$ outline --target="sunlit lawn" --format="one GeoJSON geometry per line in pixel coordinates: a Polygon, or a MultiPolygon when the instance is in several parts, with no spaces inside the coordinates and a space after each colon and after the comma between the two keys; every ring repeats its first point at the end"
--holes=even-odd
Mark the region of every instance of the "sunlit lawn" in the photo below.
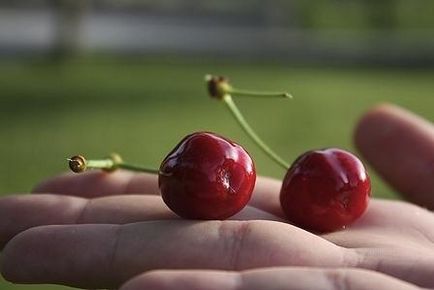
{"type": "MultiPolygon", "coordinates": [[[[222,104],[208,98],[204,87],[203,76],[207,73],[223,74],[229,76],[235,85],[245,88],[272,90],[288,90],[296,97],[292,100],[278,99],[237,99],[240,108],[261,136],[289,162],[307,149],[334,146],[355,150],[352,144],[352,130],[359,116],[370,107],[381,102],[393,102],[406,107],[432,120],[434,116],[434,71],[418,70],[304,68],[287,65],[241,64],[221,64],[192,61],[170,61],[130,60],[126,61],[83,60],[69,62],[62,66],[44,64],[40,62],[24,63],[0,62],[0,194],[28,192],[39,180],[66,170],[65,157],[77,153],[100,158],[113,151],[121,153],[124,159],[157,167],[166,153],[187,133],[201,130],[214,131],[232,138],[245,146],[254,157],[260,174],[281,178],[285,173],[258,150],[235,123],[222,104]]],[[[395,197],[394,193],[372,171],[374,197],[395,197]]],[[[16,286],[0,281],[0,289],[51,289],[45,286],[16,286]]]]}

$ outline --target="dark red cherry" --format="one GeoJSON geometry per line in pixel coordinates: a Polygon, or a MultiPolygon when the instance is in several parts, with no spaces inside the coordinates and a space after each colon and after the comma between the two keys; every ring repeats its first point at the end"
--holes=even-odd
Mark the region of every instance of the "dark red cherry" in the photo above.
{"type": "Polygon", "coordinates": [[[280,201],[284,212],[291,222],[303,228],[318,232],[327,232],[344,228],[360,217],[367,208],[371,187],[369,177],[361,161],[351,153],[340,149],[330,148],[331,149],[309,151],[300,156],[292,165],[285,176],[280,193],[280,201]]]}
{"type": "Polygon", "coordinates": [[[171,210],[181,217],[192,219],[225,219],[240,211],[249,201],[255,184],[256,176],[254,164],[248,153],[239,145],[227,139],[212,133],[204,132],[198,132],[187,136],[171,151],[161,164],[159,172],[159,185],[163,200],[171,210]]]}

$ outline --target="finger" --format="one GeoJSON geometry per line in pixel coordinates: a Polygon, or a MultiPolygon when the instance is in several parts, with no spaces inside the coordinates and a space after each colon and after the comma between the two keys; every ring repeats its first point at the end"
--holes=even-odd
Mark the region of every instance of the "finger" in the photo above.
{"type": "Polygon", "coordinates": [[[355,143],[362,154],[388,183],[410,200],[422,206],[434,209],[434,127],[432,123],[421,118],[401,108],[391,105],[381,105],[368,112],[360,121],[355,132],[355,143]]]}
{"type": "Polygon", "coordinates": [[[434,263],[433,246],[419,242],[415,239],[404,238],[396,232],[390,232],[386,230],[381,233],[380,231],[365,232],[359,231],[351,232],[351,235],[343,236],[337,236],[329,240],[336,242],[336,244],[343,246],[347,245],[352,248],[359,255],[359,261],[353,267],[375,270],[420,286],[434,288],[434,282],[432,278],[434,274],[434,263]]]}
{"type": "Polygon", "coordinates": [[[2,259],[2,273],[7,280],[20,283],[54,283],[86,288],[112,288],[147,270],[168,268],[175,269],[189,268],[206,269],[228,269],[233,270],[282,265],[337,266],[351,259],[346,256],[346,251],[314,235],[284,223],[264,221],[212,221],[202,222],[179,220],[146,222],[126,225],[89,225],[49,226],[33,228],[22,233],[12,239],[5,248],[2,259]]]}
{"type": "Polygon", "coordinates": [[[20,232],[34,226],[50,224],[53,221],[63,224],[73,223],[78,218],[79,212],[81,212],[86,202],[84,199],[74,197],[60,196],[43,196],[45,195],[31,197],[24,195],[22,196],[9,196],[0,199],[0,250],[14,236],[20,232]]]}
{"type": "Polygon", "coordinates": [[[92,170],[81,174],[67,173],[49,179],[41,183],[35,187],[34,192],[39,193],[52,193],[85,197],[97,197],[111,195],[144,193],[149,194],[159,194],[157,175],[145,173],[137,173],[125,170],[117,170],[113,172],[107,172],[100,170],[92,170]]]}
{"type": "Polygon", "coordinates": [[[371,271],[347,268],[343,269],[335,268],[331,269],[321,268],[283,267],[277,268],[263,268],[239,272],[200,270],[165,270],[153,271],[146,273],[134,278],[126,283],[120,290],[189,290],[193,289],[210,290],[307,290],[315,289],[322,290],[339,290],[343,289],[360,290],[385,289],[404,290],[420,290],[420,288],[397,279],[386,275],[371,271]]]}
{"type": "Polygon", "coordinates": [[[422,249],[429,252],[434,249],[434,216],[432,212],[413,204],[407,202],[395,200],[387,200],[373,199],[364,215],[344,231],[338,231],[322,235],[322,237],[334,243],[344,247],[353,248],[379,248],[390,247],[395,248],[399,247],[400,250],[413,251],[416,249],[422,249]]]}
{"type": "MultiPolygon", "coordinates": [[[[142,221],[170,219],[176,219],[179,217],[171,211],[164,203],[161,197],[152,195],[132,195],[112,196],[88,199],[78,197],[48,194],[39,194],[37,195],[27,195],[11,196],[0,199],[0,250],[12,238],[19,233],[32,227],[44,225],[50,225],[96,223],[124,224],[142,221]]],[[[269,220],[282,220],[262,210],[248,206],[230,219],[239,220],[260,219],[269,220]]]]}
{"type": "MultiPolygon", "coordinates": [[[[34,192],[43,193],[52,193],[85,197],[97,197],[110,195],[131,194],[143,193],[148,194],[159,194],[158,181],[158,176],[145,173],[134,173],[130,171],[121,170],[110,173],[98,170],[94,170],[79,174],[67,173],[47,180],[35,187],[34,192]]],[[[249,204],[262,210],[281,217],[283,216],[278,197],[280,189],[281,182],[271,178],[263,177],[258,177],[253,195],[249,204]]]]}
{"type": "Polygon", "coordinates": [[[174,213],[169,210],[158,196],[142,195],[114,196],[91,199],[69,196],[46,194],[40,194],[36,195],[29,195],[11,196],[0,199],[0,250],[13,237],[19,233],[32,227],[44,225],[60,224],[105,223],[122,224],[140,221],[159,219],[172,219],[177,217],[174,213]]]}
{"type": "Polygon", "coordinates": [[[355,249],[359,256],[359,260],[354,267],[369,269],[384,273],[391,276],[397,277],[408,282],[415,284],[421,287],[434,288],[434,282],[433,278],[434,274],[434,256],[432,250],[428,251],[419,248],[416,246],[411,250],[397,247],[395,248],[388,247],[380,248],[363,248],[355,249]]]}
{"type": "Polygon", "coordinates": [[[253,220],[257,220],[276,221],[286,223],[287,221],[283,218],[274,215],[268,212],[249,205],[245,206],[241,211],[227,219],[230,220],[246,221],[253,220]]]}

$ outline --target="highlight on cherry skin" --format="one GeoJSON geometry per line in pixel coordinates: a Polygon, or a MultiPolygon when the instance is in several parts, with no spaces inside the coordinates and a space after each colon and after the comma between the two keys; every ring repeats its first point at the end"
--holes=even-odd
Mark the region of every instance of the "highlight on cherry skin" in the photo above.
{"type": "Polygon", "coordinates": [[[361,161],[354,155],[341,149],[331,148],[330,149],[309,151],[298,157],[292,165],[288,163],[270,148],[256,133],[246,120],[231,97],[243,96],[293,98],[288,92],[259,92],[234,88],[226,77],[207,75],[205,79],[209,97],[222,101],[240,126],[245,132],[260,149],[287,172],[283,182],[280,194],[280,200],[281,206],[289,221],[305,229],[317,232],[328,232],[341,229],[349,225],[361,216],[367,208],[371,189],[370,179],[361,161]]]}
{"type": "Polygon", "coordinates": [[[244,208],[250,199],[255,185],[256,173],[253,160],[243,147],[232,141],[216,134],[208,132],[196,132],[183,138],[177,146],[165,157],[160,166],[159,170],[146,168],[138,165],[134,165],[123,162],[119,155],[113,154],[106,159],[96,160],[88,160],[79,154],[68,159],[70,169],[74,172],[79,173],[89,169],[100,169],[111,171],[122,168],[134,171],[148,172],[158,174],[158,182],[162,197],[167,206],[180,217],[191,219],[225,219],[237,213],[244,208]]]}
{"type": "Polygon", "coordinates": [[[370,179],[361,161],[354,155],[344,150],[335,148],[309,151],[298,157],[288,170],[283,182],[280,194],[280,201],[283,211],[291,222],[303,228],[316,232],[328,232],[342,229],[351,224],[363,214],[367,208],[371,192],[371,186],[370,179]]]}

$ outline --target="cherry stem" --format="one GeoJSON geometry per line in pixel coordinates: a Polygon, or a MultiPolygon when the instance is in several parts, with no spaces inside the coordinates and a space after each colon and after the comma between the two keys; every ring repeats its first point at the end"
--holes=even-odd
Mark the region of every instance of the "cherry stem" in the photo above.
{"type": "Polygon", "coordinates": [[[292,95],[286,92],[258,92],[245,90],[241,90],[233,88],[228,88],[227,93],[232,95],[235,96],[257,97],[280,97],[292,99],[293,97],[292,95]]]}
{"type": "Polygon", "coordinates": [[[246,133],[269,157],[286,170],[291,166],[285,161],[268,146],[256,133],[248,123],[236,105],[229,93],[227,93],[221,98],[226,105],[236,120],[240,125],[246,133]]]}
{"type": "Polygon", "coordinates": [[[158,169],[145,167],[137,164],[123,163],[119,164],[118,163],[118,167],[124,169],[132,171],[144,172],[149,173],[158,174],[159,172],[159,170],[158,169]]]}
{"type": "Polygon", "coordinates": [[[122,158],[117,154],[111,154],[108,158],[97,160],[88,160],[84,157],[80,155],[77,155],[67,159],[69,163],[69,166],[72,171],[76,173],[80,173],[89,169],[102,169],[108,171],[113,171],[119,168],[125,169],[133,171],[144,172],[158,174],[159,170],[152,168],[148,168],[143,166],[131,164],[123,162],[122,158]]]}
{"type": "Polygon", "coordinates": [[[285,92],[281,93],[259,92],[234,89],[229,83],[228,79],[222,76],[205,75],[205,80],[207,84],[208,93],[212,97],[223,101],[239,124],[247,134],[265,154],[286,170],[291,166],[271,149],[256,133],[248,123],[234,102],[231,95],[262,97],[278,97],[293,98],[290,94],[285,92]]]}

